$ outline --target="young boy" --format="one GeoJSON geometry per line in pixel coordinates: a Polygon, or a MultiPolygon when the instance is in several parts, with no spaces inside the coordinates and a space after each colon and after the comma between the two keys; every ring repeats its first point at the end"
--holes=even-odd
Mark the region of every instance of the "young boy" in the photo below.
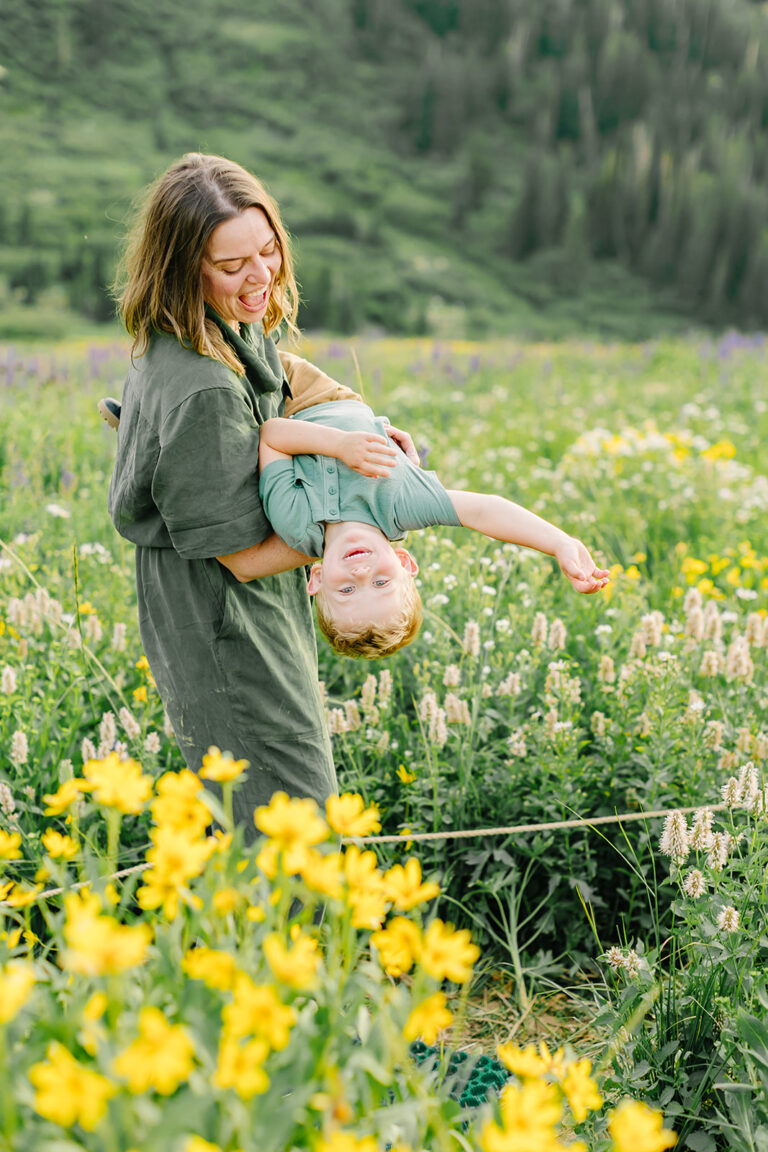
{"type": "Polygon", "coordinates": [[[421,470],[410,437],[378,417],[363,403],[345,400],[311,406],[291,417],[267,420],[260,428],[260,493],[264,510],[276,533],[296,550],[323,558],[310,572],[309,593],[314,596],[320,627],[333,647],[343,654],[372,658],[393,652],[414,638],[421,621],[421,602],[414,580],[419,566],[407,550],[391,545],[409,530],[440,524],[472,528],[494,539],[515,543],[552,555],[577,591],[591,594],[606,585],[610,573],[597,567],[585,546],[548,522],[501,496],[444,489],[435,473],[421,470]]]}
{"type": "MultiPolygon", "coordinates": [[[[345,399],[316,404],[295,413],[292,417],[271,419],[260,425],[260,494],[264,510],[277,535],[297,551],[323,559],[311,569],[308,591],[314,596],[319,626],[337,653],[374,659],[390,654],[414,639],[422,619],[421,600],[414,580],[419,566],[406,549],[392,545],[408,531],[441,524],[471,528],[493,539],[523,545],[555,557],[561,569],[579,593],[595,593],[608,582],[609,572],[596,566],[585,545],[543,519],[501,496],[445,489],[434,472],[422,470],[410,436],[391,425],[358,400],[345,399]]],[[[120,406],[115,400],[102,400],[98,409],[114,428],[119,424],[120,406]]]]}

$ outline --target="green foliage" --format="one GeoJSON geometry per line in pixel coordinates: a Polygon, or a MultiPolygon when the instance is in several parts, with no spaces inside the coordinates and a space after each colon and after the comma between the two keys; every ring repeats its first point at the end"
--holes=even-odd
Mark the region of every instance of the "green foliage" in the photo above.
{"type": "Polygon", "coordinates": [[[184,150],[219,151],[255,169],[275,192],[300,246],[299,274],[307,289],[302,324],[347,332],[371,327],[404,333],[441,330],[440,308],[450,308],[454,333],[469,336],[480,319],[486,330],[541,336],[583,329],[633,336],[657,330],[657,311],[667,312],[666,328],[691,322],[756,328],[768,322],[768,293],[764,292],[768,211],[760,192],[768,172],[768,36],[761,11],[744,0],[631,3],[626,0],[549,3],[389,0],[337,0],[309,10],[297,0],[281,5],[278,17],[265,0],[186,4],[183,20],[169,0],[113,3],[105,21],[95,0],[41,0],[33,5],[4,5],[3,21],[8,47],[0,75],[0,138],[5,159],[0,190],[0,332],[21,333],[18,310],[52,309],[102,322],[111,316],[109,285],[132,198],[184,150]],[[627,272],[613,318],[590,306],[579,277],[554,275],[555,289],[542,294],[537,256],[584,271],[596,283],[609,274],[602,262],[617,259],[627,272]],[[382,302],[387,280],[395,283],[396,304],[382,302]],[[662,286],[661,309],[650,301],[662,286]]]}

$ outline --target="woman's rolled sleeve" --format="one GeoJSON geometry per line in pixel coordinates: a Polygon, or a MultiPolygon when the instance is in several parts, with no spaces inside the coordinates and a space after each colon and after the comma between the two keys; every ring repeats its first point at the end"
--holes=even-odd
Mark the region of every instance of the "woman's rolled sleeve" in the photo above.
{"type": "Polygon", "coordinates": [[[234,390],[218,387],[196,392],[167,414],[160,431],[160,448],[152,484],[152,495],[167,527],[175,550],[184,559],[201,559],[233,553],[259,543],[268,537],[272,530],[259,498],[258,481],[259,427],[245,399],[234,390]]]}

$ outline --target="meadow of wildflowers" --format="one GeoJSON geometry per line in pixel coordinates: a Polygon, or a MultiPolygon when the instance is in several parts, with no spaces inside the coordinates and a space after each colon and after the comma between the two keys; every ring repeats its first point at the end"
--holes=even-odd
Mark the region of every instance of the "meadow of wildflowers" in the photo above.
{"type": "MultiPolygon", "coordinates": [[[[729,780],[761,797],[767,752],[766,653],[768,646],[768,486],[759,451],[768,431],[764,342],[733,338],[636,346],[356,342],[360,376],[346,345],[308,340],[303,351],[412,433],[424,460],[448,485],[503,492],[580,536],[613,573],[612,585],[598,597],[579,598],[546,558],[445,528],[412,538],[426,612],[422,636],[385,664],[346,662],[321,647],[320,664],[342,788],[376,807],[382,831],[403,837],[369,858],[387,874],[418,852],[420,872],[440,882],[430,913],[467,930],[481,950],[476,979],[505,964],[514,972],[596,972],[596,953],[606,954],[602,1024],[608,1036],[606,1082],[583,1087],[616,1103],[639,1065],[638,1093],[670,1110],[670,1122],[705,1149],[689,1116],[704,1116],[720,1141],[739,1128],[738,1108],[754,1104],[768,994],[747,972],[765,961],[765,891],[732,870],[764,830],[763,812],[745,808],[752,830],[729,848],[718,873],[701,831],[696,864],[659,859],[660,822],[411,845],[411,834],[714,804],[729,780]],[[679,1010],[677,972],[697,973],[688,996],[715,989],[700,1027],[679,1010]],[[684,1083],[679,1068],[710,1068],[684,1083]],[[704,1035],[718,1058],[703,1054],[704,1035]]],[[[220,1066],[220,1035],[195,1015],[182,960],[193,943],[226,952],[252,981],[266,978],[258,907],[281,908],[267,921],[290,949],[286,883],[270,906],[263,869],[243,853],[204,841],[181,853],[172,885],[163,877],[173,849],[158,842],[152,784],[184,769],[138,642],[131,548],[114,534],[104,509],[115,439],[95,414],[95,398],[119,392],[128,350],[119,345],[25,352],[0,348],[0,541],[0,853],[5,852],[6,950],[2,979],[31,992],[9,1026],[35,1074],[5,1117],[8,1148],[24,1123],[57,1124],[33,1106],[57,1060],[78,1059],[92,1076],[94,1112],[74,1117],[75,1147],[110,1147],[94,1134],[106,1113],[121,1152],[131,1131],[144,1133],[136,1147],[247,1149],[250,1111],[203,1089],[220,1066]],[[173,1033],[186,1072],[171,1089],[131,1089],[128,1051],[178,1023],[189,1034],[173,1033]],[[109,950],[136,957],[128,973],[77,968],[78,923],[109,950]],[[32,902],[42,887],[69,883],[66,877],[92,880],[91,895],[73,893],[49,911],[32,902]],[[149,850],[153,869],[111,890],[103,876],[141,862],[149,850]],[[88,1053],[90,1019],[110,1040],[88,1053]]],[[[464,1131],[444,1096],[420,1128],[399,1109],[423,1091],[395,1053],[384,1079],[363,1062],[348,1123],[332,1082],[314,1088],[322,1108],[299,1099],[280,1147],[334,1148],[437,1147],[464,1131]]],[[[361,944],[349,969],[360,983],[334,1067],[356,1069],[363,1006],[397,985],[404,1025],[422,993],[429,1006],[407,1034],[435,1037],[450,1012],[440,981],[422,985],[396,960],[375,979],[361,944]]],[[[565,1067],[539,1053],[538,1088],[516,1072],[499,1115],[477,1121],[486,1152],[517,1148],[508,1132],[523,1114],[561,1117],[565,1067]]],[[[590,1147],[621,1146],[623,1114],[636,1152],[670,1145],[655,1114],[614,1112],[611,1133],[570,1102],[564,1113],[590,1147]]],[[[268,1044],[262,1065],[278,1100],[309,1041],[284,1050],[245,1033],[237,1045],[268,1044]]],[[[314,1037],[332,1015],[314,990],[296,1011],[314,1037]]],[[[397,924],[389,946],[403,959],[416,930],[397,924]]],[[[321,963],[331,986],[336,972],[332,939],[321,963]]],[[[711,824],[706,835],[737,838],[740,828],[711,824]]],[[[296,923],[302,939],[316,940],[309,913],[296,923]]]]}

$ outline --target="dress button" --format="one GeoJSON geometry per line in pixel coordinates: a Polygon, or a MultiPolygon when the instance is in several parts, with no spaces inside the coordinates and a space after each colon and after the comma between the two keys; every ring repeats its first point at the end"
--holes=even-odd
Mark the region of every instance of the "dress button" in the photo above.
{"type": "Polygon", "coordinates": [[[329,511],[329,515],[333,517],[337,516],[338,514],[338,509],[334,508],[330,508],[329,511]]]}
{"type": "Polygon", "coordinates": [[[335,470],[333,465],[328,465],[327,468],[327,472],[332,474],[335,470]]]}
{"type": "Polygon", "coordinates": [[[336,489],[334,486],[330,486],[328,490],[329,494],[333,495],[334,494],[336,493],[336,489]]]}

